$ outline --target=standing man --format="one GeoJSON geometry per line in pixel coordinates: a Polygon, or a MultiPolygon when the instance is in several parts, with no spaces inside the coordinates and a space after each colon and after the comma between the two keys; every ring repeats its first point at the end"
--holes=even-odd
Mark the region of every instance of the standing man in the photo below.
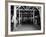
{"type": "Polygon", "coordinates": [[[18,28],[16,26],[18,22],[17,21],[15,17],[16,16],[13,16],[12,21],[13,23],[14,21],[14,29],[12,30],[16,30],[18,28]]]}

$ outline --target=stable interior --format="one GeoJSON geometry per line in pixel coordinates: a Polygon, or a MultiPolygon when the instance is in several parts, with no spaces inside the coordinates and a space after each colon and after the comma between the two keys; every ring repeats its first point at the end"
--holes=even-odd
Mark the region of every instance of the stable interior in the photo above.
{"type": "MultiPolygon", "coordinates": [[[[40,11],[38,10],[39,7],[37,8],[33,6],[11,6],[11,10],[13,10],[13,11],[11,11],[11,14],[12,16],[15,15],[16,19],[17,20],[16,27],[13,27],[11,28],[13,31],[28,31],[28,30],[40,30],[41,29],[41,24],[40,24],[40,11]],[[16,9],[14,13],[14,9],[16,9]],[[13,8],[15,8],[13,9],[13,8]]],[[[15,25],[15,24],[14,25],[15,25]]],[[[13,25],[12,25],[13,26],[13,25]]]]}

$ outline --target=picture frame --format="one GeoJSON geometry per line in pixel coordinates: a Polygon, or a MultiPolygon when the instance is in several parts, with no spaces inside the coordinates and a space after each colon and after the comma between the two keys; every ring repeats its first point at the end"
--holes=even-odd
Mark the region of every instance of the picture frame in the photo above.
{"type": "MultiPolygon", "coordinates": [[[[32,35],[32,34],[44,34],[45,31],[44,31],[44,27],[46,26],[44,24],[46,23],[44,21],[45,21],[45,6],[44,3],[35,3],[35,2],[18,2],[17,0],[16,2],[8,2],[8,35],[30,35],[31,34],[32,35]],[[29,15],[28,13],[24,13],[24,14],[22,13],[23,15],[20,15],[21,14],[21,12],[32,12],[32,9],[35,10],[36,7],[39,10],[40,13],[39,14],[40,14],[40,21],[39,21],[40,22],[40,25],[39,26],[35,24],[34,25],[36,25],[35,27],[37,28],[38,27],[38,29],[30,30],[28,28],[27,24],[30,24],[28,23],[30,21],[26,22],[26,25],[27,27],[25,28],[25,31],[24,28],[22,28],[23,26],[22,24],[25,24],[25,23],[20,23],[21,22],[20,20],[23,18],[24,21],[24,17],[26,17],[25,21],[27,18],[28,17],[28,19],[31,19],[32,20],[31,17],[33,17],[34,18],[35,16],[34,15],[29,17],[29,16],[26,16],[29,15]],[[13,26],[13,25],[11,26],[11,24],[14,24],[12,23],[12,19],[14,19],[14,17],[17,17],[19,19],[19,21],[14,21],[16,25],[13,26]],[[22,10],[26,10],[26,11],[22,11],[17,15],[17,12],[16,12],[18,8],[18,10],[21,10],[22,9],[22,10]],[[16,30],[16,27],[14,27],[14,26],[16,26],[17,24],[19,24],[19,27],[18,28],[21,27],[21,28],[16,30]],[[24,5],[26,8],[22,9],[24,5]],[[16,23],[16,22],[19,22],[19,23],[16,23]],[[31,10],[29,8],[31,8],[31,10]],[[21,18],[21,16],[23,17],[21,18]],[[15,28],[15,30],[13,30],[15,28]],[[19,7],[22,7],[22,8],[19,7]],[[11,13],[14,12],[14,13],[11,13]],[[14,17],[11,16],[14,16],[14,17]],[[11,15],[11,14],[13,14],[11,15]],[[26,15],[26,14],[28,14],[26,15]],[[22,25],[22,27],[21,26],[22,25]],[[34,9],[33,8],[34,8],[34,9]],[[13,11],[12,11],[13,10],[13,11]],[[25,15],[24,15],[25,14],[25,15]],[[21,25],[20,25],[21,24],[21,25]],[[14,28],[13,28],[14,27],[14,28]],[[22,29],[21,29],[22,28],[22,29]]],[[[37,21],[35,20],[35,22],[37,21]]],[[[36,10],[36,11],[38,11],[36,10]]],[[[31,14],[30,14],[31,15],[31,14]]],[[[37,15],[37,14],[36,14],[37,15]]],[[[38,20],[39,20],[39,19],[38,20]]],[[[33,20],[34,21],[34,20],[33,20]]],[[[22,21],[23,22],[23,21],[22,21]]],[[[29,26],[30,26],[30,25],[29,26]]],[[[32,27],[32,26],[31,26],[32,27]]]]}

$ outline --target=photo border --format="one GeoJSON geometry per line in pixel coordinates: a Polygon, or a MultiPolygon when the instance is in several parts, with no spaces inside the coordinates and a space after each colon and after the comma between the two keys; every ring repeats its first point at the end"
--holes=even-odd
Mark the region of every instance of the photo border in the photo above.
{"type": "MultiPolygon", "coordinates": [[[[18,35],[21,36],[22,35],[23,36],[23,35],[37,35],[37,34],[44,34],[45,33],[45,3],[40,3],[40,2],[37,3],[37,2],[21,2],[21,1],[9,1],[9,2],[7,2],[7,5],[9,2],[12,2],[13,3],[14,2],[14,3],[30,3],[30,4],[42,4],[44,8],[43,8],[43,16],[44,16],[43,20],[44,21],[43,24],[44,24],[44,27],[43,27],[44,30],[43,33],[35,33],[35,34],[17,34],[16,36],[18,36],[18,35]]],[[[7,15],[9,14],[6,13],[6,10],[8,12],[8,5],[6,6],[7,8],[5,9],[5,16],[7,16],[7,18],[9,17],[7,15]],[[7,14],[7,15],[6,14],[7,14]]],[[[5,29],[6,32],[5,33],[9,31],[6,31],[7,30],[9,29],[6,27],[5,28],[7,28],[7,29],[5,29]]],[[[7,26],[8,26],[8,19],[7,19],[7,26]]],[[[6,20],[5,23],[6,23],[6,20]]],[[[5,18],[6,19],[6,17],[5,18]]],[[[6,24],[5,25],[6,26],[6,24]]],[[[6,5],[6,4],[5,4],[6,5]]]]}

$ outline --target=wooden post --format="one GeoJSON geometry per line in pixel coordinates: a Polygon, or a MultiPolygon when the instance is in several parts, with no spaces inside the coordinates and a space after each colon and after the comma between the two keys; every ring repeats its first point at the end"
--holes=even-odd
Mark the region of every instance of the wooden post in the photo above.
{"type": "Polygon", "coordinates": [[[33,7],[33,24],[35,21],[34,11],[35,11],[33,7]]]}
{"type": "Polygon", "coordinates": [[[20,24],[20,8],[19,10],[19,26],[20,24]]]}

